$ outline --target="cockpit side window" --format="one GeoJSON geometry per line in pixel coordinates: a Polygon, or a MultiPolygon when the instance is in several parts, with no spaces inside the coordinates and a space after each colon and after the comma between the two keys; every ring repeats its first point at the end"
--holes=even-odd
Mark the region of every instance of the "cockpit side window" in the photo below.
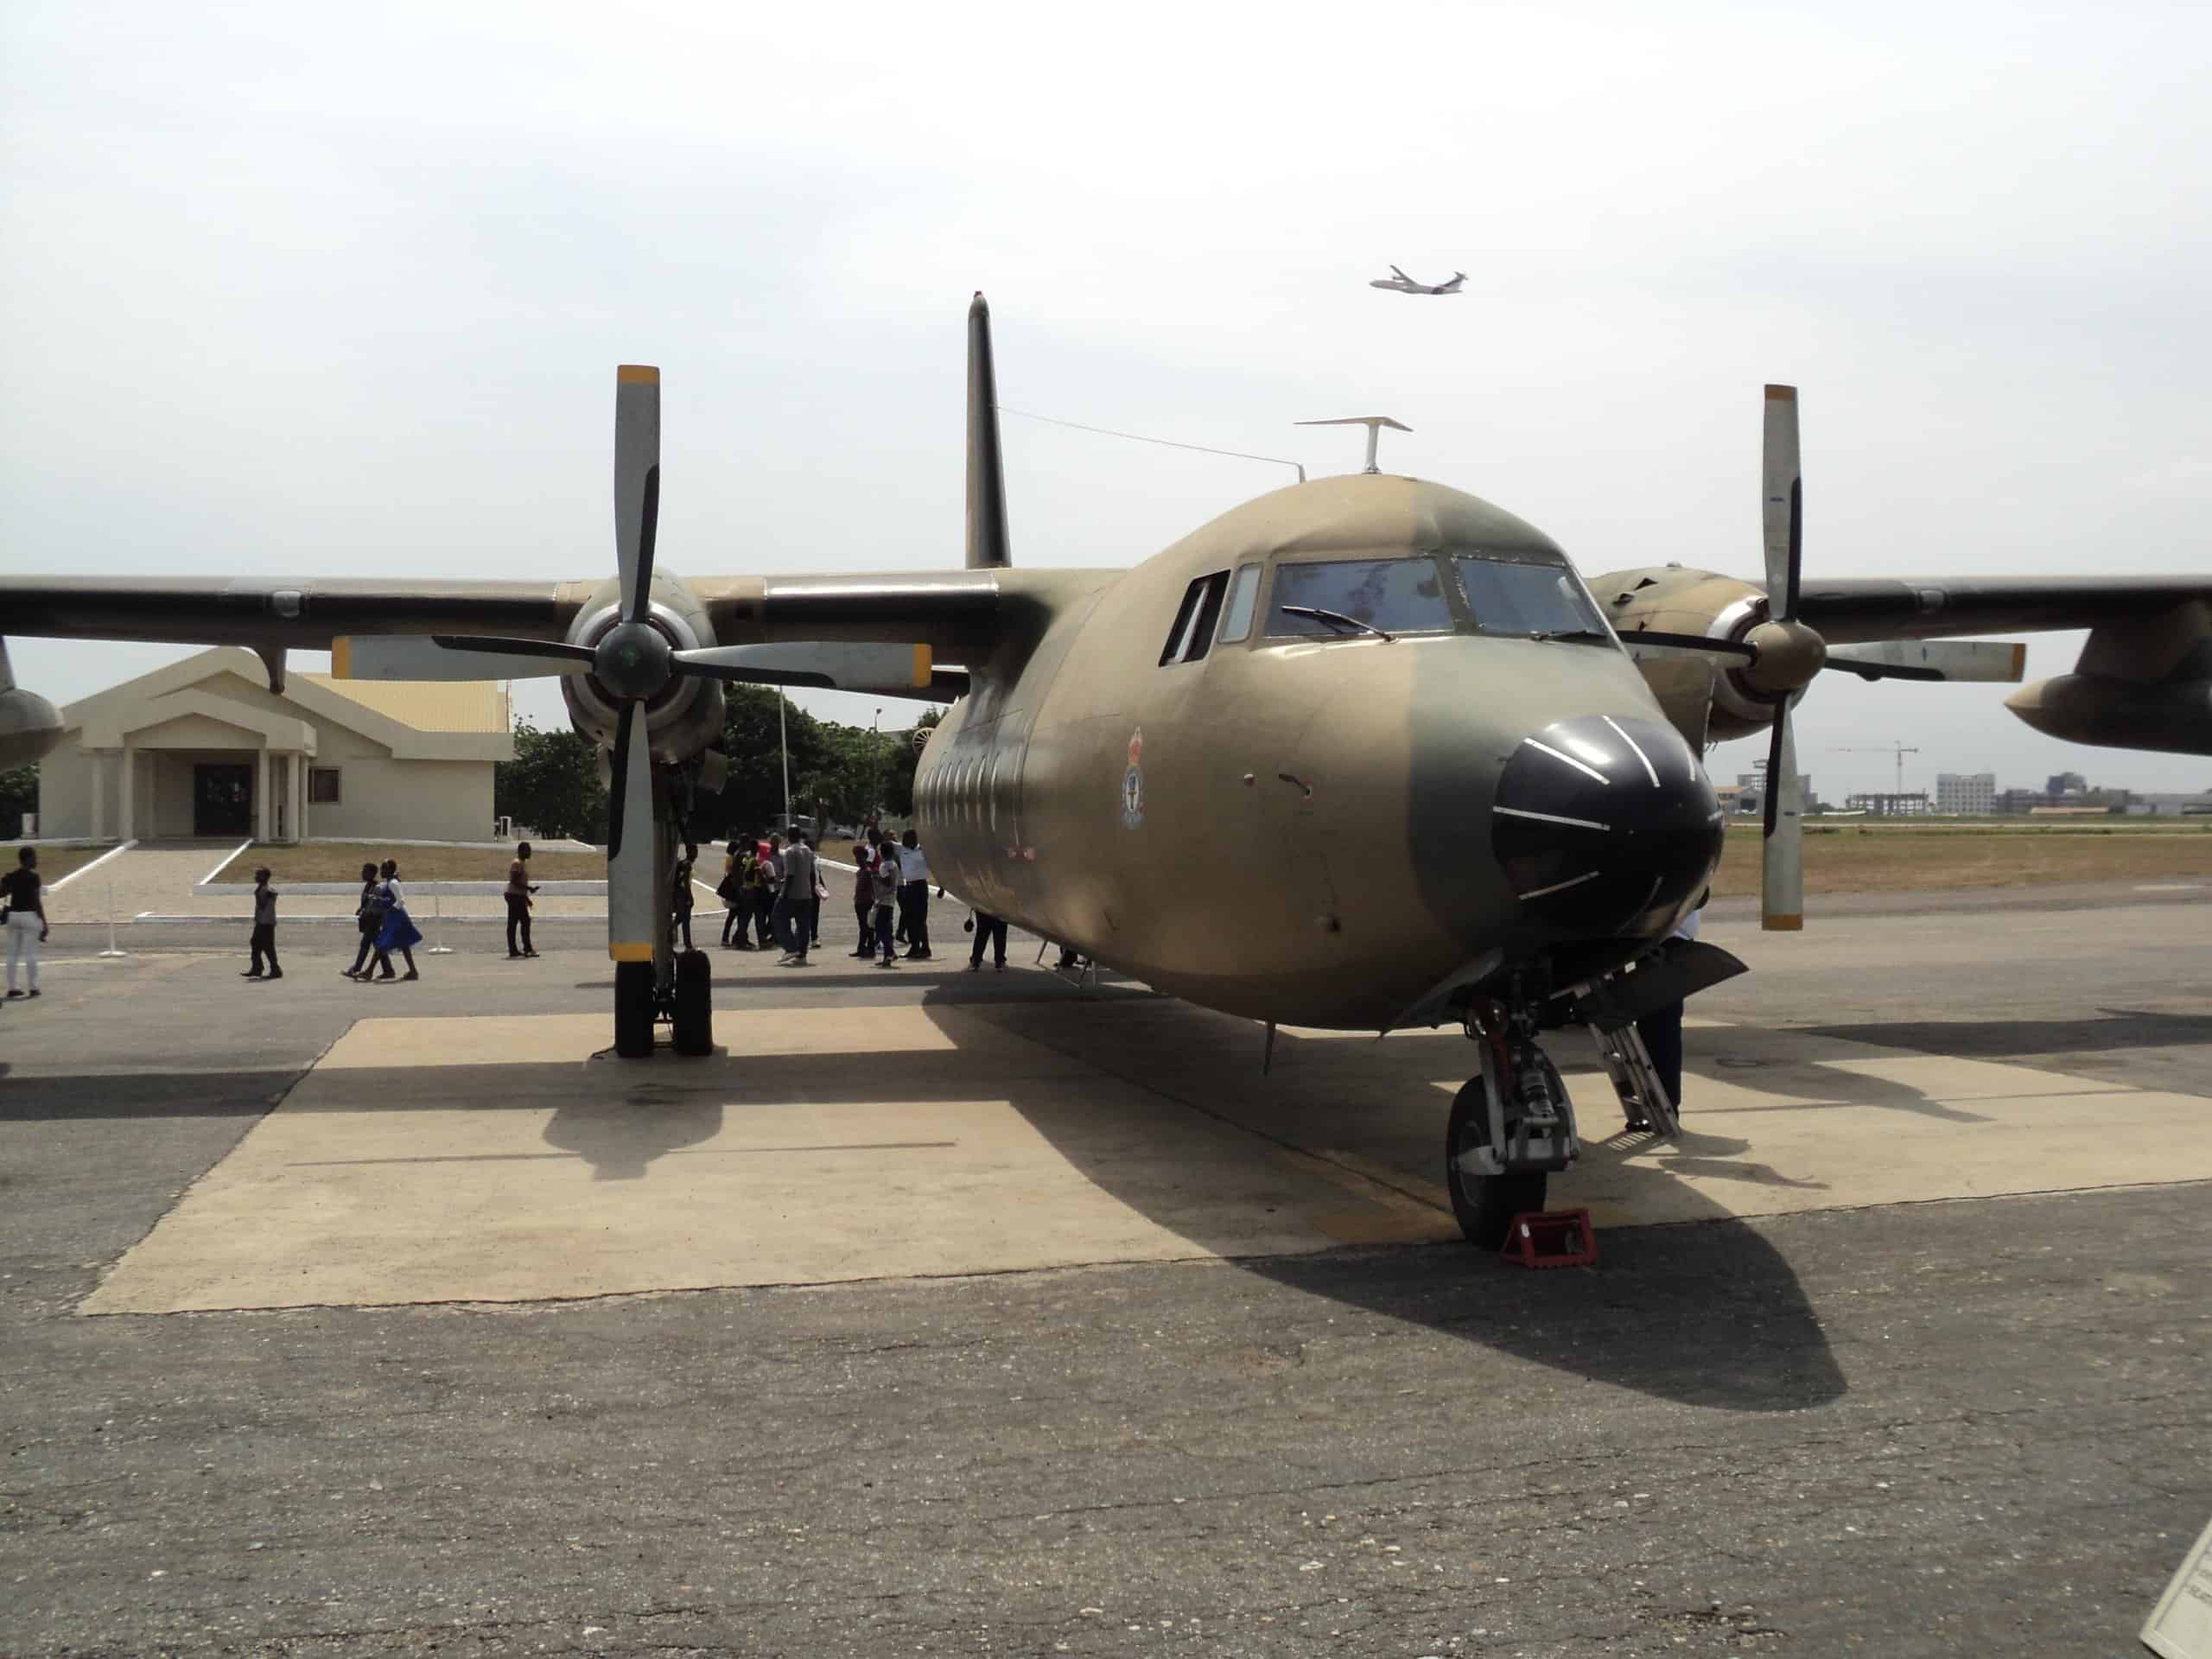
{"type": "Polygon", "coordinates": [[[1163,666],[1200,660],[1206,655],[1213,639],[1215,627],[1220,618],[1230,574],[1224,569],[1193,579],[1186,590],[1159,662],[1163,666]]]}
{"type": "Polygon", "coordinates": [[[1454,620],[1438,561],[1430,556],[1405,557],[1284,563],[1278,567],[1264,632],[1270,636],[1319,636],[1452,631],[1454,620]]]}
{"type": "Polygon", "coordinates": [[[1230,581],[1219,639],[1224,645],[1243,641],[1251,632],[1262,566],[1256,563],[1240,565],[1230,581]]]}
{"type": "Polygon", "coordinates": [[[1477,630],[1484,634],[1576,639],[1611,644],[1611,635],[1582,582],[1572,569],[1559,563],[1515,559],[1486,554],[1458,554],[1452,559],[1477,630]]]}

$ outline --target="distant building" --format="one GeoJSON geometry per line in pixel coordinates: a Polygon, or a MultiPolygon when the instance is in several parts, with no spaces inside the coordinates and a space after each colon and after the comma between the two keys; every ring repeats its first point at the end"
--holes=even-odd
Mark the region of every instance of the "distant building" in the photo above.
{"type": "Polygon", "coordinates": [[[2087,791],[2089,787],[2086,778],[2082,774],[2068,772],[2052,775],[2047,779],[2044,793],[2048,802],[2056,804],[2069,795],[2077,795],[2087,791]]]}
{"type": "Polygon", "coordinates": [[[339,682],[324,674],[292,673],[282,695],[270,690],[266,669],[251,651],[219,646],[67,706],[61,742],[39,765],[40,830],[46,837],[105,840],[210,837],[284,841],[389,837],[429,841],[483,841],[492,835],[494,764],[514,758],[508,699],[499,683],[339,682]]]}
{"type": "Polygon", "coordinates": [[[2171,816],[2212,817],[2212,791],[2195,794],[2164,792],[2134,794],[2127,803],[2126,810],[2130,815],[2162,817],[2171,816]]]}
{"type": "Polygon", "coordinates": [[[1931,803],[1925,792],[1868,792],[1849,795],[1847,801],[1847,809],[1879,817],[1915,817],[1929,815],[1931,803]]]}
{"type": "Polygon", "coordinates": [[[1985,815],[1995,811],[1995,775],[1993,772],[1971,774],[1938,772],[1936,781],[1936,811],[1947,815],[1985,815]]]}

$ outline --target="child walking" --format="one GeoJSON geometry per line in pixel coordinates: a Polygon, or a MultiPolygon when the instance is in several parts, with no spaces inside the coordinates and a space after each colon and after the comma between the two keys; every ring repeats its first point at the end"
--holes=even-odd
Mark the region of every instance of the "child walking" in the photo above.
{"type": "Polygon", "coordinates": [[[374,949],[374,970],[359,975],[359,983],[374,979],[390,981],[396,978],[388,955],[393,949],[399,949],[407,964],[406,974],[396,977],[411,981],[420,978],[412,957],[411,946],[423,937],[412,923],[404,905],[396,861],[385,860],[380,868],[384,920],[374,949]]]}
{"type": "Polygon", "coordinates": [[[265,978],[271,981],[283,976],[277,957],[275,938],[277,893],[270,885],[271,871],[265,866],[255,869],[253,922],[250,939],[251,966],[241,977],[257,980],[265,978]]]}

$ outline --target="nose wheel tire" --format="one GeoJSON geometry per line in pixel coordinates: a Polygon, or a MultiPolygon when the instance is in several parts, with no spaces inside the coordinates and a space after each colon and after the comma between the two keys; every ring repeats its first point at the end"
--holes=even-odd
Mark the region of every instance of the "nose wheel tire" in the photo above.
{"type": "MultiPolygon", "coordinates": [[[[1448,1123],[1446,1157],[1446,1184],[1456,1219],[1469,1243],[1491,1251],[1503,1247],[1514,1217],[1544,1208],[1548,1176],[1542,1170],[1486,1175],[1475,1166],[1472,1154],[1489,1145],[1491,1135],[1486,1081],[1479,1076],[1467,1082],[1456,1095],[1448,1123]]],[[[1507,1101],[1503,1116],[1510,1128],[1516,1116],[1514,1102],[1507,1101]]]]}
{"type": "Polygon", "coordinates": [[[672,1011],[672,1041],[677,1052],[688,1056],[702,1056],[713,1052],[710,960],[705,951],[690,950],[677,956],[672,1011]]]}
{"type": "Polygon", "coordinates": [[[654,969],[652,963],[618,962],[615,965],[614,1003],[616,1055],[624,1058],[648,1058],[652,1053],[654,1012],[654,969]]]}

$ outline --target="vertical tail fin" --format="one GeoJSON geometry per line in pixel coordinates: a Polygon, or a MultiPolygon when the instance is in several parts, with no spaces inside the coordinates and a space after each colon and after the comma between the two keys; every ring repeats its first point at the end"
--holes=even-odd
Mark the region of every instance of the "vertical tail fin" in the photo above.
{"type": "Polygon", "coordinates": [[[1010,562],[1003,471],[988,308],[980,290],[975,295],[969,313],[966,483],[966,567],[972,569],[1007,567],[1010,562]]]}

